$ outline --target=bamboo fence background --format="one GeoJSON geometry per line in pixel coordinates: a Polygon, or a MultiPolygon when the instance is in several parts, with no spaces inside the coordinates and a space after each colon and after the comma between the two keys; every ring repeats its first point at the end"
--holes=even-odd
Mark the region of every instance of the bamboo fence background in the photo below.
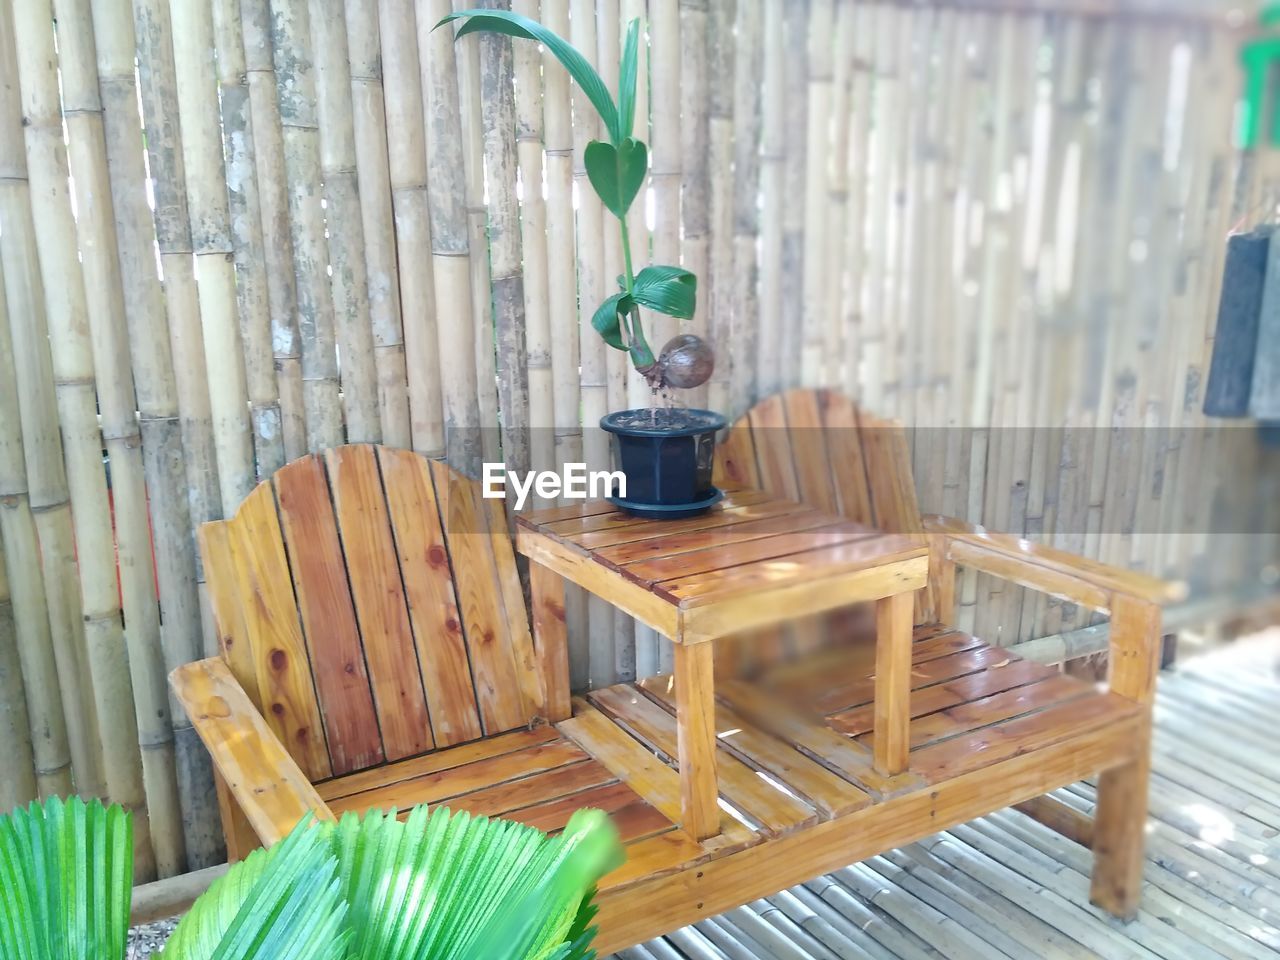
{"type": "MultiPolygon", "coordinates": [[[[170,875],[223,857],[209,766],[189,724],[167,695],[166,671],[214,650],[193,528],[232,512],[257,480],[304,452],[351,440],[409,446],[470,471],[501,455],[513,469],[609,458],[596,419],[607,410],[648,403],[646,385],[590,331],[589,316],[623,263],[619,239],[587,183],[580,155],[598,124],[559,66],[528,44],[430,31],[450,0],[14,0],[0,5],[0,728],[6,747],[0,807],[71,790],[108,796],[139,811],[138,876],[170,875]]],[[[1276,458],[1246,429],[1207,424],[1199,412],[1228,230],[1274,217],[1280,188],[1276,154],[1238,155],[1231,137],[1247,14],[1208,0],[879,3],[844,0],[512,0],[579,45],[614,84],[621,29],[635,15],[646,19],[636,133],[651,144],[650,184],[630,223],[636,261],[682,262],[700,276],[700,308],[687,329],[709,335],[721,355],[714,380],[688,399],[733,414],[786,385],[832,385],[911,427],[922,506],[1195,583],[1203,591],[1254,576],[1277,556],[1274,528],[1276,458]],[[1232,508],[1252,526],[1219,520],[1232,508]]],[[[581,687],[654,672],[670,662],[654,634],[571,594],[573,681],[581,687]]],[[[1083,625],[1076,609],[970,576],[960,590],[962,622],[1006,643],[1083,625]]],[[[652,317],[655,348],[677,325],[652,317]]]]}

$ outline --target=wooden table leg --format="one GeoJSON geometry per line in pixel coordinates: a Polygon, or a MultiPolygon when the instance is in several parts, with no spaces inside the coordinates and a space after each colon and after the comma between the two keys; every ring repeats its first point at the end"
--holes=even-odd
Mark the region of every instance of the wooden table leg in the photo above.
{"type": "Polygon", "coordinates": [[[675,644],[674,673],[676,692],[678,749],[683,827],[694,839],[702,840],[719,834],[718,784],[716,769],[716,747],[712,643],[675,644]]]}
{"type": "Polygon", "coordinates": [[[876,601],[876,626],[877,632],[873,721],[874,725],[874,767],[882,775],[891,777],[907,770],[909,749],[910,692],[913,598],[912,592],[904,592],[876,601]]]}
{"type": "Polygon", "coordinates": [[[546,718],[551,724],[569,719],[572,714],[565,614],[565,592],[563,579],[559,574],[533,560],[530,564],[530,581],[535,651],[542,682],[546,718]]]}

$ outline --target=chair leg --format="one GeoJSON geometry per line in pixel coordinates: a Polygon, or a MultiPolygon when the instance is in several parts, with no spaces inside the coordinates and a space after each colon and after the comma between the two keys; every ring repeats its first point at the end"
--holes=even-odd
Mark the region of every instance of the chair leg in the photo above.
{"type": "Polygon", "coordinates": [[[1150,735],[1135,760],[1103,772],[1098,781],[1093,833],[1094,860],[1090,894],[1091,902],[1117,917],[1128,921],[1138,913],[1145,860],[1145,836],[1148,811],[1148,786],[1150,774],[1150,735]]]}
{"type": "Polygon", "coordinates": [[[239,804],[221,774],[215,768],[214,775],[218,802],[226,843],[228,863],[235,863],[242,860],[262,845],[239,804]]]}

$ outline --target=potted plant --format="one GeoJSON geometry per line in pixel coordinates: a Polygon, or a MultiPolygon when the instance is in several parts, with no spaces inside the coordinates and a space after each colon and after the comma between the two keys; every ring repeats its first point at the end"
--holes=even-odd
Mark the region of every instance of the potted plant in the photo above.
{"type": "MultiPolygon", "coordinates": [[[[553,31],[522,15],[500,10],[466,10],[445,17],[435,27],[460,19],[465,20],[456,37],[476,32],[493,32],[541,43],[566,68],[599,115],[609,140],[594,140],[586,146],[583,161],[590,182],[601,201],[618,222],[625,272],[618,278],[619,290],[599,305],[592,317],[592,326],[610,347],[627,352],[633,365],[656,391],[665,387],[690,388],[709,380],[715,361],[709,345],[688,333],[671,339],[656,358],[646,338],[641,308],[682,320],[692,319],[696,305],[697,277],[679,266],[653,265],[634,271],[626,215],[640,192],[647,174],[648,152],[645,143],[633,137],[640,21],[630,21],[620,61],[618,100],[615,104],[604,81],[580,52],[553,31]]],[[[727,425],[725,417],[709,410],[658,407],[619,411],[603,417],[599,425],[612,435],[615,462],[626,478],[626,496],[610,498],[621,507],[639,515],[672,518],[700,513],[723,496],[710,482],[716,433],[727,425]]]]}
{"type": "MultiPolygon", "coordinates": [[[[160,960],[352,960],[356,958],[427,957],[455,960],[588,960],[592,952],[595,883],[622,859],[615,828],[600,810],[579,810],[556,839],[521,824],[421,806],[399,821],[394,810],[347,814],[336,824],[305,819],[282,841],[239,862],[197,899],[159,954],[160,960]]],[[[52,960],[125,960],[132,892],[132,829],[130,816],[119,806],[54,797],[0,818],[0,957],[52,960]]]]}

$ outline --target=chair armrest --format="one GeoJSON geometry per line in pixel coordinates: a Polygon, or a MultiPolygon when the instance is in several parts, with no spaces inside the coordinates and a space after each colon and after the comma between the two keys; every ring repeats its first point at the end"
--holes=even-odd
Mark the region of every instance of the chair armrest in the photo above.
{"type": "Polygon", "coordinates": [[[1017,583],[1060,596],[1097,610],[1110,613],[1117,597],[1159,605],[1184,599],[1187,593],[1185,583],[1164,580],[1077,556],[1067,552],[1009,535],[990,532],[983,527],[952,518],[934,515],[923,517],[926,533],[944,538],[947,558],[1017,583]]]}
{"type": "Polygon", "coordinates": [[[187,664],[172,671],[170,682],[216,766],[262,843],[267,846],[286,836],[301,819],[309,814],[320,820],[334,821],[334,817],[306,776],[268,726],[225,663],[217,657],[187,664]]]}

